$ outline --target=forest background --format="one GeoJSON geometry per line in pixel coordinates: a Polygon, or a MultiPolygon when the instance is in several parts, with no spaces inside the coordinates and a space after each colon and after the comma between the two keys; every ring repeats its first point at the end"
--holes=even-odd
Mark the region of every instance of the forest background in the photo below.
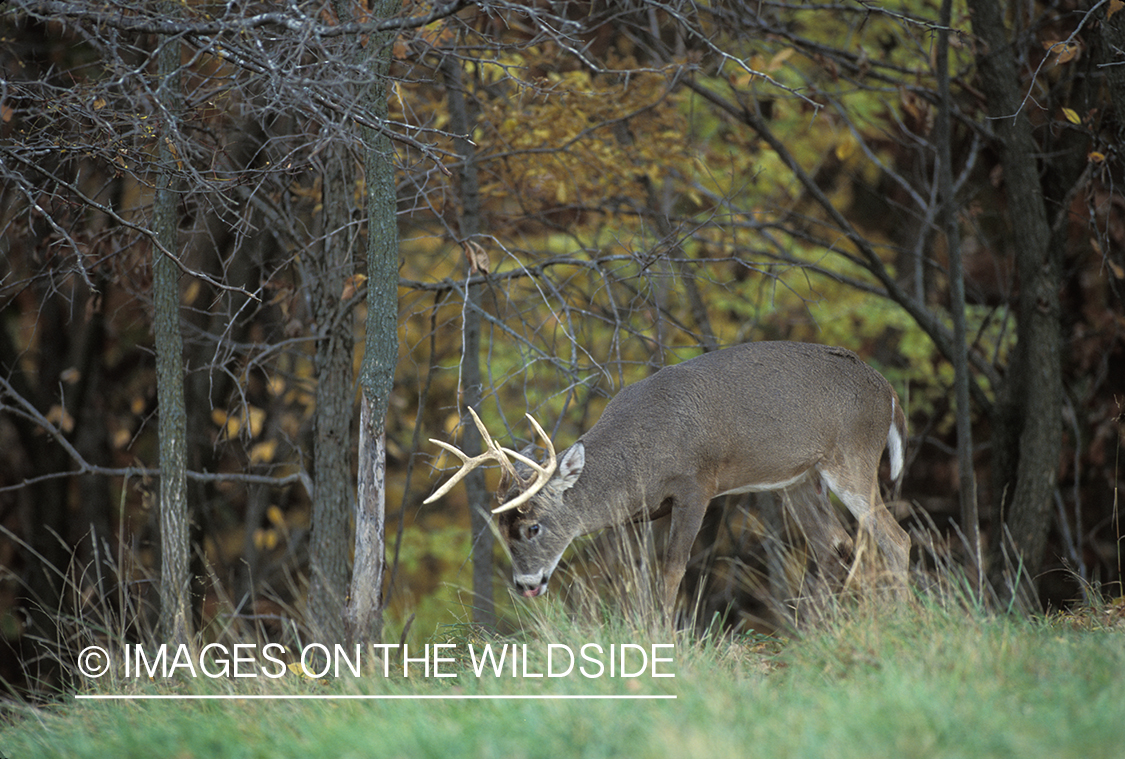
{"type": "MultiPolygon", "coordinates": [[[[95,625],[130,640],[157,629],[166,641],[230,633],[288,641],[420,637],[453,622],[509,629],[519,612],[506,593],[507,566],[488,527],[489,473],[430,507],[421,505],[450,464],[426,438],[454,439],[470,453],[481,445],[463,410],[473,405],[501,440],[530,441],[523,413],[532,412],[562,446],[591,426],[614,391],[668,363],[746,340],[788,339],[845,345],[890,378],[908,408],[911,436],[900,518],[917,532],[947,542],[970,573],[979,568],[995,601],[1035,610],[1120,594],[1119,451],[1125,390],[1125,199],[1120,195],[1125,104],[1125,17],[1120,0],[1048,4],[971,0],[964,3],[434,2],[236,4],[14,0],[0,10],[0,566],[0,632],[7,655],[0,674],[12,687],[56,688],[78,639],[95,625]]],[[[769,608],[760,512],[734,499],[713,510],[698,543],[693,595],[735,629],[762,623],[769,608]]]]}

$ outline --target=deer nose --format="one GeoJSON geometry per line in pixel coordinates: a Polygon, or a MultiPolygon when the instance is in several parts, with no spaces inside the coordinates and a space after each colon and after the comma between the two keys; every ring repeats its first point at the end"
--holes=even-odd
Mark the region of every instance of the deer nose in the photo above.
{"type": "Polygon", "coordinates": [[[547,593],[547,579],[541,574],[537,576],[525,575],[518,575],[513,578],[516,589],[524,596],[529,598],[541,595],[547,593]]]}

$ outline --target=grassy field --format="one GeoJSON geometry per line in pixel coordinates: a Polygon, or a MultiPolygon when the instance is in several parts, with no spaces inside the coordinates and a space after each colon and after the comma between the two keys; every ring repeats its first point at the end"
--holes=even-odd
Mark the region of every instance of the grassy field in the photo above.
{"type": "Polygon", "coordinates": [[[0,731],[0,754],[7,759],[42,757],[301,757],[609,757],[925,757],[1097,758],[1125,756],[1125,624],[1120,618],[1029,620],[916,605],[914,609],[851,611],[819,630],[793,640],[745,639],[683,642],[630,631],[622,623],[577,630],[561,618],[538,623],[536,633],[518,641],[530,654],[513,672],[508,658],[499,677],[490,669],[475,675],[484,643],[496,648],[512,641],[483,641],[460,627],[431,642],[429,664],[446,677],[424,676],[423,650],[411,649],[410,677],[403,679],[400,662],[389,666],[390,678],[369,656],[359,678],[344,666],[340,676],[312,680],[287,671],[279,678],[281,666],[240,665],[258,677],[228,678],[191,677],[182,666],[172,678],[122,677],[120,661],[113,673],[91,683],[85,694],[231,696],[222,700],[90,700],[70,698],[44,709],[19,708],[0,731]],[[625,696],[599,700],[491,698],[491,696],[625,696]],[[362,700],[365,695],[429,697],[415,700],[362,700]],[[271,700],[274,695],[313,696],[315,700],[271,700]],[[624,675],[618,654],[626,642],[624,675]],[[676,699],[642,700],[639,696],[672,696],[676,699]],[[553,642],[550,669],[545,654],[553,642]]]}

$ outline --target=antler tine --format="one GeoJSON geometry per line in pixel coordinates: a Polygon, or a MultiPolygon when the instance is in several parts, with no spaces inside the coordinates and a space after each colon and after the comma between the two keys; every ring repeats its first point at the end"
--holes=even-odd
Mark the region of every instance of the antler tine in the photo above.
{"type": "Polygon", "coordinates": [[[475,421],[486,447],[500,466],[506,476],[514,480],[518,480],[518,475],[512,462],[505,454],[505,450],[496,444],[487,431],[474,410],[470,408],[469,410],[475,421]]]}
{"type": "Polygon", "coordinates": [[[428,504],[439,499],[446,494],[469,473],[490,459],[496,460],[509,475],[515,477],[515,470],[510,460],[504,455],[503,450],[493,441],[476,412],[470,406],[468,410],[479,432],[486,447],[486,451],[472,458],[456,447],[443,441],[431,438],[430,442],[452,453],[462,460],[462,468],[429,497],[423,503],[428,504]]]}
{"type": "Polygon", "coordinates": [[[441,447],[460,458],[462,462],[462,468],[436,491],[424,500],[423,504],[429,504],[441,498],[447,493],[470,472],[486,461],[493,458],[493,453],[489,451],[474,457],[470,457],[459,449],[454,446],[443,441],[431,438],[430,442],[441,447]]]}
{"type": "Polygon", "coordinates": [[[525,414],[547,449],[548,457],[546,464],[542,465],[519,453],[508,449],[502,449],[506,454],[511,455],[530,467],[536,472],[535,480],[528,488],[512,499],[493,510],[492,514],[498,514],[523,505],[544,487],[557,469],[557,463],[556,452],[552,442],[541,426],[530,414],[525,414]]]}

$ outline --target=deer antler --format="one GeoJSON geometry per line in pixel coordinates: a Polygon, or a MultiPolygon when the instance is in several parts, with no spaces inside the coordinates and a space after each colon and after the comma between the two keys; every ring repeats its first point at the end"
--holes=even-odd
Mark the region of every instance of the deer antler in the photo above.
{"type": "Polygon", "coordinates": [[[549,437],[538,423],[529,413],[525,415],[543,442],[547,450],[548,458],[546,465],[544,466],[514,451],[507,449],[501,449],[516,458],[536,472],[534,481],[516,497],[494,509],[492,513],[497,514],[523,505],[546,485],[557,468],[556,452],[549,437]]]}
{"type": "Polygon", "coordinates": [[[512,456],[534,470],[536,474],[533,482],[515,498],[493,510],[494,514],[521,506],[537,493],[550,479],[557,467],[556,454],[552,443],[542,428],[529,413],[527,417],[544,443],[548,451],[548,460],[545,467],[517,452],[498,446],[489,434],[474,410],[470,406],[469,411],[486,447],[486,451],[472,458],[451,444],[435,439],[429,441],[460,458],[462,463],[461,469],[428,498],[423,503],[428,504],[440,498],[446,494],[470,472],[489,460],[495,460],[509,477],[518,483],[522,480],[508,456],[512,456]]]}
{"type": "Polygon", "coordinates": [[[462,460],[462,468],[455,474],[440,488],[423,502],[428,504],[439,499],[447,493],[470,472],[489,460],[494,460],[498,462],[507,475],[519,480],[514,467],[501,448],[494,442],[476,413],[470,406],[468,410],[479,432],[486,447],[486,452],[472,458],[456,447],[443,441],[431,438],[430,442],[448,451],[462,460]]]}

